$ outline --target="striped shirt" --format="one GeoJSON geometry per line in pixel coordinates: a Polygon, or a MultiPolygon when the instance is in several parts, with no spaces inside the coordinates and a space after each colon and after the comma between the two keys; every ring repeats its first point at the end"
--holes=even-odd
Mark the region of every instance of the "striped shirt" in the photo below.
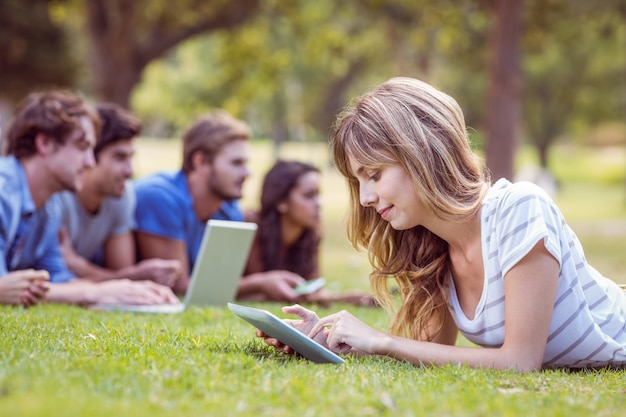
{"type": "Polygon", "coordinates": [[[541,188],[529,182],[512,183],[502,178],[492,186],[483,203],[481,214],[481,233],[485,280],[482,294],[473,319],[468,319],[461,309],[452,280],[450,286],[449,308],[458,328],[467,339],[480,346],[487,347],[499,347],[504,343],[505,321],[504,276],[541,240],[560,265],[559,281],[543,364],[543,368],[566,367],[574,368],[611,366],[626,367],[626,296],[617,284],[603,276],[587,263],[579,240],[566,223],[563,216],[555,204],[541,188]]]}

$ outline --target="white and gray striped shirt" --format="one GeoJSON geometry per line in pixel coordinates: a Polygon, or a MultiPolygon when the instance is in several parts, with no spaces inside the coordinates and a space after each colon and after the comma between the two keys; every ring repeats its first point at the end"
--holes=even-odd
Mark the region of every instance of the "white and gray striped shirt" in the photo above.
{"type": "Polygon", "coordinates": [[[514,266],[542,239],[547,249],[560,264],[559,284],[543,364],[543,368],[562,367],[578,367],[626,366],[626,295],[614,282],[604,277],[587,263],[580,243],[574,232],[569,228],[557,206],[541,188],[529,182],[512,183],[502,178],[492,186],[483,203],[481,214],[482,253],[485,273],[483,292],[473,319],[469,320],[460,307],[452,279],[450,279],[450,309],[457,326],[465,337],[476,344],[485,347],[500,347],[504,342],[505,322],[504,276],[514,266]]]}

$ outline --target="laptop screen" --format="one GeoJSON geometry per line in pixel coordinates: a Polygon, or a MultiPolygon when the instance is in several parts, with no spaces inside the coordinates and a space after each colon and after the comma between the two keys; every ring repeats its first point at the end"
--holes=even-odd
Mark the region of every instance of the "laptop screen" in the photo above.
{"type": "Polygon", "coordinates": [[[204,306],[209,305],[224,306],[235,299],[238,283],[247,261],[248,255],[257,227],[257,223],[219,220],[209,220],[207,224],[185,298],[184,304],[187,306],[192,305],[204,306]]]}

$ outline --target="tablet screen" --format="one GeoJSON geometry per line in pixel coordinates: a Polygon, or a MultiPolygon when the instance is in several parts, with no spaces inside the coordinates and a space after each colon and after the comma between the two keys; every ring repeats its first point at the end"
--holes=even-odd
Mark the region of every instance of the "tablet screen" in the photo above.
{"type": "Polygon", "coordinates": [[[228,303],[229,309],[238,316],[270,336],[279,340],[292,348],[302,356],[316,363],[345,363],[345,360],[309,337],[283,321],[268,311],[251,307],[228,303]]]}

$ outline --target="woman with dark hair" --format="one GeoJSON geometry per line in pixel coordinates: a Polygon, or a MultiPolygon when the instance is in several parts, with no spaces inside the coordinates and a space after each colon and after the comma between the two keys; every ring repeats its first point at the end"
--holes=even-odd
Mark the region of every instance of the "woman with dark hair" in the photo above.
{"type": "MultiPolygon", "coordinates": [[[[278,161],[268,172],[264,179],[261,192],[261,211],[246,213],[246,220],[256,222],[258,229],[246,267],[244,279],[275,279],[279,276],[287,278],[284,282],[294,287],[306,280],[312,280],[320,276],[319,259],[321,207],[319,197],[320,171],[311,164],[297,161],[278,161]]],[[[293,293],[293,300],[328,304],[335,301],[341,301],[359,305],[371,305],[371,297],[355,292],[332,294],[322,289],[302,298],[293,289],[287,293],[293,293]]],[[[244,298],[262,300],[285,301],[284,298],[259,293],[250,295],[244,298]]]]}

